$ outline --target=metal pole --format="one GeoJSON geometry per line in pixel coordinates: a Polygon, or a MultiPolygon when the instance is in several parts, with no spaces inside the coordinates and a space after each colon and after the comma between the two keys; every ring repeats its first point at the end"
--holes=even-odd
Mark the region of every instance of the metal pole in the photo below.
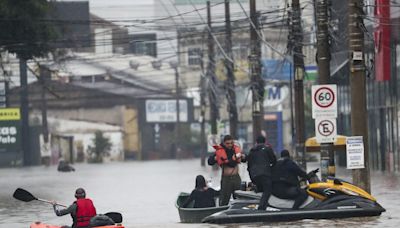
{"type": "MultiPolygon", "coordinates": [[[[316,6],[317,36],[317,53],[318,75],[318,83],[322,85],[323,84],[330,84],[330,51],[329,42],[328,19],[328,9],[327,0],[318,0],[315,2],[316,6]]],[[[321,177],[325,180],[329,176],[335,176],[335,163],[333,147],[333,143],[321,143],[321,177]]]]}
{"type": "MultiPolygon", "coordinates": [[[[41,100],[42,106],[41,104],[42,120],[42,127],[43,141],[42,154],[46,154],[46,155],[50,152],[49,137],[48,125],[47,114],[47,110],[46,89],[46,85],[47,81],[50,77],[50,71],[46,68],[42,66],[39,66],[40,72],[40,76],[39,80],[41,84],[42,88],[41,93],[41,100]]],[[[50,165],[50,156],[45,158],[47,159],[42,159],[43,164],[48,165],[50,165]]],[[[70,162],[73,163],[73,160],[70,162]]]]}
{"type": "Polygon", "coordinates": [[[24,58],[20,58],[20,88],[21,86],[20,99],[21,110],[22,126],[21,125],[22,132],[21,137],[23,156],[23,164],[24,166],[28,166],[32,165],[32,156],[30,150],[29,124],[29,105],[28,94],[27,71],[27,62],[24,58]]]}
{"type": "Polygon", "coordinates": [[[217,123],[218,115],[217,96],[216,92],[217,88],[217,81],[215,75],[215,60],[214,41],[212,35],[211,9],[210,5],[210,1],[207,1],[207,21],[209,29],[208,30],[208,58],[207,73],[207,77],[209,81],[208,89],[208,93],[210,105],[210,116],[211,134],[216,136],[217,132],[217,123]]]}
{"type": "Polygon", "coordinates": [[[296,158],[301,167],[306,170],[305,149],[305,136],[304,97],[304,87],[303,83],[304,75],[304,63],[302,47],[303,37],[303,33],[301,25],[301,16],[300,5],[299,0],[292,0],[292,26],[291,26],[294,44],[293,45],[294,76],[295,78],[295,113],[296,135],[296,158]]]}
{"type": "Polygon", "coordinates": [[[229,117],[230,135],[236,139],[237,139],[237,134],[238,114],[236,105],[235,82],[235,78],[233,70],[234,68],[233,58],[232,51],[232,35],[230,17],[230,0],[225,0],[225,23],[226,29],[225,33],[226,37],[226,52],[229,59],[225,59],[225,63],[227,74],[226,86],[227,92],[227,97],[229,117]]]}
{"type": "Polygon", "coordinates": [[[176,157],[180,158],[179,157],[180,155],[179,153],[180,149],[180,145],[179,141],[180,137],[180,106],[179,101],[180,95],[179,80],[179,76],[178,67],[176,66],[174,67],[175,73],[175,80],[176,98],[176,120],[177,118],[176,129],[175,143],[176,149],[176,157]]]}
{"type": "Polygon", "coordinates": [[[368,142],[367,115],[366,88],[365,62],[364,61],[364,33],[361,27],[363,24],[362,14],[363,15],[363,0],[349,0],[348,28],[349,32],[350,63],[350,70],[351,74],[350,77],[351,99],[351,120],[352,134],[356,136],[363,136],[364,146],[364,160],[365,168],[361,169],[353,169],[353,183],[370,193],[370,174],[369,165],[368,142]]]}
{"type": "Polygon", "coordinates": [[[48,143],[49,139],[48,141],[48,130],[47,113],[47,109],[46,90],[46,82],[48,74],[49,73],[48,70],[41,66],[40,69],[40,82],[42,87],[41,94],[41,99],[42,107],[41,105],[42,111],[41,109],[42,115],[42,131],[44,142],[44,143],[48,143]]]}
{"type": "Polygon", "coordinates": [[[204,67],[203,56],[203,52],[201,52],[200,57],[201,77],[200,81],[201,93],[200,99],[201,107],[201,114],[200,112],[201,120],[201,138],[200,142],[201,146],[200,147],[201,151],[200,152],[201,162],[201,166],[205,166],[205,161],[207,146],[206,138],[205,133],[205,114],[206,102],[205,98],[206,94],[205,89],[205,82],[204,67]]]}
{"type": "Polygon", "coordinates": [[[251,79],[252,101],[252,107],[253,129],[253,142],[257,141],[256,140],[257,136],[261,135],[261,131],[263,130],[263,118],[264,110],[263,106],[264,96],[264,87],[265,83],[261,75],[261,65],[260,61],[261,55],[261,49],[260,40],[258,34],[259,27],[258,14],[256,11],[256,0],[250,0],[250,14],[251,22],[250,26],[251,54],[249,57],[250,69],[251,79]]]}

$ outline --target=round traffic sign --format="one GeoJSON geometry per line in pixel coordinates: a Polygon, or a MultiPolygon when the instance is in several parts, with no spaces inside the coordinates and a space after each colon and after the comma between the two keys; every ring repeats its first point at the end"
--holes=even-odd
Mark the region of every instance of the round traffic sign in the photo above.
{"type": "Polygon", "coordinates": [[[335,99],[335,95],[332,89],[328,87],[321,87],[315,92],[314,97],[314,102],[321,108],[327,108],[331,106],[334,103],[335,99]]]}
{"type": "Polygon", "coordinates": [[[318,131],[320,135],[327,137],[333,134],[333,133],[335,129],[334,123],[329,120],[322,120],[318,125],[318,131]]]}

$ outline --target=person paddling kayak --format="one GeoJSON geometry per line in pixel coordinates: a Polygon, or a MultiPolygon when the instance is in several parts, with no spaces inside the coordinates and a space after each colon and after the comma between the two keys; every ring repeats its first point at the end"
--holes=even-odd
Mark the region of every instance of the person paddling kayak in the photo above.
{"type": "MultiPolygon", "coordinates": [[[[59,209],[56,202],[52,200],[53,207],[56,215],[59,216],[63,216],[69,214],[70,214],[73,220],[72,228],[85,228],[89,227],[90,221],[92,217],[96,216],[96,210],[91,199],[87,198],[86,199],[86,194],[84,189],[82,188],[78,188],[75,192],[75,197],[77,200],[72,203],[68,208],[64,209],[59,209]]],[[[68,228],[68,226],[64,226],[64,228],[68,228]]]]}

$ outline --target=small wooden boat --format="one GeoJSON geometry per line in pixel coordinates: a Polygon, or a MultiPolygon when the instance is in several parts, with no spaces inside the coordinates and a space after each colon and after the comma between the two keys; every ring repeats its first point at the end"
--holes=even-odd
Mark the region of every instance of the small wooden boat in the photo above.
{"type": "MultiPolygon", "coordinates": [[[[187,193],[183,193],[183,192],[178,195],[176,202],[176,205],[175,205],[178,210],[180,218],[181,223],[201,223],[201,222],[204,218],[217,212],[225,210],[229,208],[229,206],[228,205],[224,206],[211,207],[205,208],[193,208],[194,201],[187,208],[183,208],[181,207],[186,200],[189,196],[191,194],[187,193]]],[[[217,203],[218,202],[218,198],[216,198],[217,203]]]]}

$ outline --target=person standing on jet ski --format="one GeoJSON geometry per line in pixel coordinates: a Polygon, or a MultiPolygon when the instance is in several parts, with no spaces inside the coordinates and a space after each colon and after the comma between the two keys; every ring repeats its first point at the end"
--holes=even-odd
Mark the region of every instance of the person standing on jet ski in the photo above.
{"type": "Polygon", "coordinates": [[[239,175],[239,169],[238,164],[241,162],[245,162],[245,155],[241,153],[241,149],[234,144],[234,139],[231,135],[226,135],[223,140],[223,144],[212,146],[216,149],[215,156],[211,155],[208,160],[208,164],[212,165],[216,163],[222,168],[221,187],[220,194],[220,205],[228,205],[231,195],[233,195],[235,190],[239,190],[241,183],[241,179],[239,175]]]}
{"type": "Polygon", "coordinates": [[[251,181],[257,186],[257,190],[263,192],[259,205],[258,210],[266,210],[268,203],[272,190],[271,166],[274,166],[276,162],[276,158],[272,148],[265,144],[266,140],[264,136],[258,136],[256,140],[256,144],[250,151],[247,157],[248,165],[248,170],[251,181]]]}
{"type": "Polygon", "coordinates": [[[75,197],[77,200],[71,204],[68,208],[64,209],[58,209],[55,201],[52,202],[54,210],[57,216],[63,216],[69,214],[70,214],[73,220],[72,228],[85,228],[89,227],[90,223],[90,219],[95,216],[96,216],[96,210],[91,199],[86,198],[86,194],[84,189],[82,188],[78,188],[75,192],[75,197]]]}
{"type": "Polygon", "coordinates": [[[281,150],[281,157],[273,168],[273,194],[278,197],[284,199],[293,199],[295,200],[294,204],[292,208],[297,210],[304,202],[308,196],[306,190],[300,188],[300,184],[299,177],[303,178],[307,178],[307,173],[298,166],[291,158],[288,150],[281,150]]]}

